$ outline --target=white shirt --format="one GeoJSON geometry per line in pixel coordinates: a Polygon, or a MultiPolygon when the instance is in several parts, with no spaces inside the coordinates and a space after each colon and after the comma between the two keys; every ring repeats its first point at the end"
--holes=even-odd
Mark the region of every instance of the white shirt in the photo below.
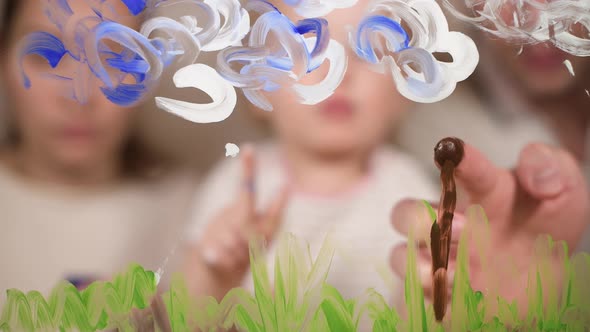
{"type": "Polygon", "coordinates": [[[15,288],[24,292],[35,290],[47,296],[49,292],[58,282],[71,277],[110,280],[117,274],[125,272],[131,263],[137,263],[150,270],[157,271],[178,241],[186,225],[189,200],[194,192],[194,186],[183,176],[163,179],[159,181],[123,184],[100,192],[77,191],[41,184],[19,176],[4,166],[0,166],[0,210],[2,214],[0,226],[0,308],[5,299],[7,289],[15,288]]]}
{"type": "MultiPolygon", "coordinates": [[[[308,242],[314,261],[328,233],[336,251],[327,281],[339,290],[345,298],[362,296],[368,288],[374,288],[388,300],[392,300],[392,291],[398,291],[402,285],[389,269],[389,255],[393,246],[404,241],[404,237],[393,229],[390,222],[391,210],[396,203],[405,198],[436,199],[437,191],[428,180],[420,166],[408,156],[390,148],[381,148],[374,155],[370,175],[353,190],[334,196],[328,197],[296,192],[291,194],[279,232],[293,234],[296,238],[308,242]]],[[[239,159],[229,159],[222,162],[212,173],[204,183],[196,204],[190,237],[192,241],[198,241],[204,226],[224,207],[234,200],[240,187],[241,168],[239,159]]],[[[256,183],[258,208],[266,207],[285,182],[287,175],[276,146],[272,144],[264,144],[257,149],[257,170],[256,183]]],[[[271,243],[267,256],[271,283],[273,278],[276,243],[271,243]]],[[[252,280],[249,274],[242,287],[253,291],[252,280]]]]}

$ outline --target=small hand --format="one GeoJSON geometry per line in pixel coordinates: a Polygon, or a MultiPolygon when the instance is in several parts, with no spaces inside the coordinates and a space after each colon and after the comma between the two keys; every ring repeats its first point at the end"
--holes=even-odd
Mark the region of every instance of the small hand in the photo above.
{"type": "Polygon", "coordinates": [[[262,213],[256,210],[255,173],[255,160],[254,151],[247,147],[242,153],[241,158],[243,173],[240,193],[235,201],[220,212],[209,224],[206,228],[197,247],[205,263],[214,273],[226,276],[231,275],[236,279],[242,279],[249,267],[249,241],[255,237],[259,237],[267,241],[271,240],[279,227],[282,219],[283,212],[288,200],[288,191],[285,187],[262,213]]]}

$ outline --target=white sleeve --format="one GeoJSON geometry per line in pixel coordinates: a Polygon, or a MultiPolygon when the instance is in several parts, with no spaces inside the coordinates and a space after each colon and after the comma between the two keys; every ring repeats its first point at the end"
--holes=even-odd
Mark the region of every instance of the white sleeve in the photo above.
{"type": "Polygon", "coordinates": [[[219,163],[210,173],[201,184],[197,192],[193,202],[185,236],[185,242],[194,243],[199,239],[204,229],[207,225],[218,213],[235,199],[239,184],[241,174],[240,171],[240,163],[238,159],[226,159],[219,163]]]}

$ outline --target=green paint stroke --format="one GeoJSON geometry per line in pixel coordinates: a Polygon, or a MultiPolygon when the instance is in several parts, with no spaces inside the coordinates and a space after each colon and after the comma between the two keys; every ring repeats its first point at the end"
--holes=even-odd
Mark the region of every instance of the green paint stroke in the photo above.
{"type": "Polygon", "coordinates": [[[142,309],[148,307],[157,289],[155,274],[136,265],[132,265],[125,274],[119,275],[111,282],[95,282],[82,291],[78,291],[72,284],[65,282],[60,283],[52,292],[47,301],[38,291],[32,291],[26,294],[17,290],[11,289],[7,291],[7,302],[4,306],[0,320],[0,331],[37,331],[41,330],[54,331],[58,330],[67,331],[94,331],[106,329],[133,330],[130,320],[130,313],[133,308],[142,309]]]}
{"type": "MultiPolygon", "coordinates": [[[[325,332],[357,331],[368,322],[374,332],[410,331],[587,331],[590,327],[590,255],[583,253],[570,258],[564,243],[556,243],[546,236],[537,240],[535,261],[531,269],[527,291],[529,303],[528,312],[519,313],[516,303],[472,289],[469,278],[468,232],[464,232],[459,244],[449,321],[439,324],[435,319],[432,305],[425,303],[417,266],[417,252],[415,246],[409,245],[405,285],[406,315],[400,315],[389,305],[384,297],[370,288],[362,298],[346,299],[333,287],[326,282],[334,251],[328,239],[314,260],[307,244],[291,235],[279,239],[272,282],[266,263],[264,248],[259,242],[253,242],[250,252],[251,270],[255,286],[253,294],[241,288],[232,289],[220,303],[213,298],[196,299],[190,296],[182,277],[178,275],[173,278],[168,291],[156,295],[157,283],[155,274],[135,264],[111,282],[96,282],[83,291],[78,291],[71,284],[63,283],[55,288],[47,300],[38,292],[23,293],[17,290],[8,290],[8,300],[3,309],[0,321],[0,331],[92,331],[109,329],[136,330],[148,326],[159,331],[213,331],[235,327],[240,331],[263,332],[296,331],[325,332]],[[559,254],[563,263],[560,271],[550,267],[549,260],[559,254]],[[565,277],[559,280],[557,272],[562,272],[565,277]],[[160,309],[153,303],[163,303],[160,309]],[[157,317],[164,317],[164,323],[157,317]]],[[[482,234],[487,235],[487,221],[482,211],[471,210],[470,219],[483,219],[484,230],[482,234]]],[[[477,249],[483,252],[485,241],[481,240],[477,249]]]]}

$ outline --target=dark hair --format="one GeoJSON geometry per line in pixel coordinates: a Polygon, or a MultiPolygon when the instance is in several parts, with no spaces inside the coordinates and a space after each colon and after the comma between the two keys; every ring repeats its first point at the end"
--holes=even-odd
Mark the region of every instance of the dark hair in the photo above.
{"type": "Polygon", "coordinates": [[[20,4],[22,4],[23,0],[4,0],[4,8],[2,8],[2,14],[1,29],[0,33],[1,39],[0,39],[4,44],[10,34],[11,27],[14,19],[17,15],[16,16],[20,4]]]}
{"type": "MultiPolygon", "coordinates": [[[[137,133],[132,133],[124,144],[123,148],[120,152],[122,156],[121,160],[123,176],[127,177],[140,178],[152,177],[162,172],[166,166],[171,166],[144,144],[137,133]]],[[[4,0],[2,15],[0,38],[1,48],[5,50],[10,38],[10,34],[15,20],[18,16],[18,11],[24,0],[4,0]]],[[[5,135],[0,141],[0,145],[17,145],[19,141],[19,137],[18,132],[13,123],[8,125],[5,135]]]]}

